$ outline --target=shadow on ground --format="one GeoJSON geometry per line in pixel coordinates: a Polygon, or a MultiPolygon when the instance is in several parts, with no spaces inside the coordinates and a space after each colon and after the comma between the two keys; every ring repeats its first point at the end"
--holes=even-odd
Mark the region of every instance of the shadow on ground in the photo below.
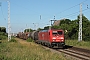
{"type": "Polygon", "coordinates": [[[66,45],[64,47],[60,47],[59,48],[57,47],[52,48],[54,49],[68,49],[73,47],[74,46],[66,45]]]}
{"type": "Polygon", "coordinates": [[[73,47],[74,46],[66,45],[65,45],[63,49],[68,49],[73,47]]]}

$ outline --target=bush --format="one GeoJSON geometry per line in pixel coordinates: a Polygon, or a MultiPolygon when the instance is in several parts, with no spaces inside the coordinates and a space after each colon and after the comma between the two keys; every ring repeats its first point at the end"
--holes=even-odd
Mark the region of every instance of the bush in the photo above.
{"type": "Polygon", "coordinates": [[[28,37],[27,42],[33,42],[33,41],[30,37],[29,39],[28,37]]]}
{"type": "Polygon", "coordinates": [[[7,36],[0,35],[0,40],[5,39],[7,39],[7,36]]]}
{"type": "Polygon", "coordinates": [[[18,42],[13,38],[9,41],[12,42],[18,42]]]}

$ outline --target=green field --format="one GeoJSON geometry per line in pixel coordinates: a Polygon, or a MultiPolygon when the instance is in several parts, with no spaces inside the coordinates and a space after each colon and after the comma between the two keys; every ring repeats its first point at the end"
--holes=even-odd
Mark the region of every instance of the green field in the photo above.
{"type": "MultiPolygon", "coordinates": [[[[7,39],[1,40],[0,41],[1,41],[0,46],[0,60],[70,60],[69,56],[68,58],[65,57],[63,53],[59,54],[55,53],[56,52],[52,52],[48,49],[45,49],[40,45],[35,44],[33,41],[28,41],[30,40],[27,41],[15,38],[16,39],[12,39],[9,43],[7,39]]],[[[90,49],[90,45],[89,47],[90,44],[90,41],[85,42],[85,41],[78,42],[77,40],[66,40],[65,43],[66,41],[66,45],[74,46],[83,48],[90,49]]]]}
{"type": "Polygon", "coordinates": [[[88,49],[90,49],[90,41],[82,41],[78,42],[78,40],[65,40],[66,45],[68,45],[78,47],[88,49]]]}
{"type": "Polygon", "coordinates": [[[16,39],[16,42],[14,38],[11,42],[9,42],[6,40],[2,40],[0,44],[0,60],[67,60],[67,58],[65,58],[63,53],[59,54],[58,54],[54,52],[49,51],[51,50],[45,49],[41,46],[34,43],[35,42],[30,42],[24,41],[20,39],[20,41],[17,41],[16,39]]]}

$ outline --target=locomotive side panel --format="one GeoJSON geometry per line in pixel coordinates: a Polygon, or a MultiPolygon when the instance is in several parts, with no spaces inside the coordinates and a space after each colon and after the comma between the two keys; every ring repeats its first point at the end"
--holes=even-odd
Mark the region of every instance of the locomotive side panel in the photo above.
{"type": "Polygon", "coordinates": [[[41,31],[40,33],[39,31],[38,37],[39,35],[39,40],[43,41],[44,42],[48,42],[49,40],[49,36],[48,31],[44,32],[45,31],[41,31]]]}

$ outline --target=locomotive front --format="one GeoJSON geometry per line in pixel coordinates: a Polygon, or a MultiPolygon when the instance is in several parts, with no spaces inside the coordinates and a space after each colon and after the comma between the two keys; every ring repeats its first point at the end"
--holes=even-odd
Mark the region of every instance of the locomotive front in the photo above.
{"type": "Polygon", "coordinates": [[[51,45],[54,46],[61,47],[62,45],[62,48],[65,44],[64,31],[62,30],[51,30],[50,33],[50,37],[51,45]]]}

